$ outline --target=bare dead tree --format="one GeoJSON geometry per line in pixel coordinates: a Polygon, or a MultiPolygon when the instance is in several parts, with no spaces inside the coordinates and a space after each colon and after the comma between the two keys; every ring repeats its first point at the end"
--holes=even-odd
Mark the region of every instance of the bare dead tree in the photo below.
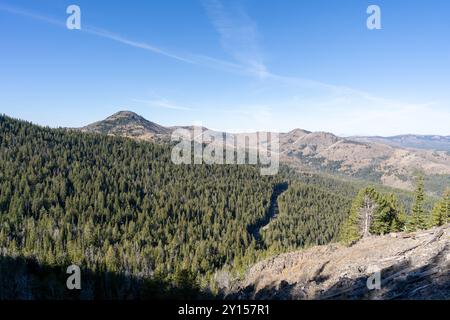
{"type": "Polygon", "coordinates": [[[367,237],[371,235],[370,231],[370,227],[373,220],[373,216],[376,208],[376,205],[374,201],[367,195],[364,198],[364,204],[362,208],[361,209],[361,220],[363,235],[363,237],[367,237]]]}

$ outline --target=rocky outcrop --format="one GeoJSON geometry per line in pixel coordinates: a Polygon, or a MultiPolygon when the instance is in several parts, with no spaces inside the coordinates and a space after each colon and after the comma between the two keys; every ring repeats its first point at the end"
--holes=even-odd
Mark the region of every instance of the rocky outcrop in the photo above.
{"type": "Polygon", "coordinates": [[[279,255],[256,264],[247,271],[244,279],[236,282],[228,288],[223,288],[224,296],[229,299],[450,299],[450,225],[414,233],[402,233],[367,237],[351,247],[334,244],[315,247],[296,252],[279,255]],[[379,274],[380,289],[366,286],[368,282],[373,284],[379,274]]]}
{"type": "Polygon", "coordinates": [[[102,121],[96,122],[80,129],[85,132],[101,133],[104,134],[134,138],[145,140],[150,139],[156,135],[163,135],[170,134],[171,130],[170,129],[149,121],[133,112],[129,111],[120,111],[102,121]]]}

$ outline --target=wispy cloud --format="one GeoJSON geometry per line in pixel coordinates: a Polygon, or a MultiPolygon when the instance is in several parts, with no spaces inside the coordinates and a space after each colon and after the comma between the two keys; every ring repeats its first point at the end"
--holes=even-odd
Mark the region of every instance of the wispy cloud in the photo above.
{"type": "MultiPolygon", "coordinates": [[[[273,123],[284,108],[285,114],[279,122],[284,129],[290,122],[294,125],[302,119],[307,120],[307,127],[321,127],[334,129],[338,132],[345,132],[347,128],[360,128],[360,132],[379,132],[380,128],[374,128],[376,123],[388,124],[397,134],[410,128],[404,125],[397,128],[401,116],[419,127],[421,119],[427,119],[444,130],[450,117],[448,108],[438,112],[429,102],[421,103],[414,103],[381,97],[361,90],[300,77],[291,77],[273,73],[264,62],[257,25],[241,6],[218,0],[204,0],[204,5],[208,17],[219,35],[222,47],[234,60],[228,61],[200,54],[190,53],[179,54],[170,50],[166,50],[147,42],[134,40],[110,31],[84,24],[80,32],[96,36],[181,62],[263,80],[259,82],[265,91],[283,91],[285,102],[284,107],[281,98],[258,114],[256,121],[263,124],[270,118],[273,123]],[[309,99],[308,101],[296,100],[297,93],[301,93],[309,99]],[[305,111],[305,107],[315,112],[314,116],[305,111]],[[323,119],[322,114],[331,114],[327,119],[323,119]],[[339,115],[330,116],[340,110],[339,115]],[[318,116],[318,107],[321,112],[318,116]]],[[[65,29],[65,20],[60,20],[38,13],[0,3],[0,11],[53,25],[65,29]]],[[[135,101],[156,107],[182,111],[191,111],[195,109],[173,103],[166,99],[158,98],[135,101]]],[[[248,113],[258,112],[254,107],[243,108],[243,123],[247,123],[248,113]]],[[[255,101],[254,106],[262,102],[255,101]]]]}
{"type": "Polygon", "coordinates": [[[193,111],[196,109],[192,108],[178,105],[169,101],[165,99],[149,99],[151,100],[145,99],[133,99],[132,101],[145,104],[151,106],[162,108],[175,110],[186,111],[193,111]]]}
{"type": "Polygon", "coordinates": [[[141,49],[174,59],[187,63],[194,64],[197,63],[187,58],[169,52],[145,42],[135,41],[112,32],[94,27],[87,26],[82,28],[81,31],[87,33],[104,38],[127,45],[133,47],[141,49]]]}
{"type": "MultiPolygon", "coordinates": [[[[146,42],[136,41],[115,33],[94,26],[84,25],[79,31],[84,33],[89,34],[114,41],[120,43],[133,47],[141,49],[157,54],[181,61],[186,63],[195,64],[195,62],[186,57],[169,52],[146,42]]],[[[18,15],[51,24],[56,26],[65,28],[66,26],[65,22],[51,17],[20,8],[2,4],[0,4],[0,11],[6,12],[11,14],[18,15]]]]}
{"type": "MultiPolygon", "coordinates": [[[[135,40],[117,33],[90,25],[83,24],[83,27],[77,31],[111,40],[128,46],[148,51],[149,52],[171,58],[181,62],[197,65],[239,74],[249,74],[248,70],[244,70],[244,67],[240,64],[215,58],[200,54],[186,53],[183,55],[166,50],[147,42],[135,40]]],[[[28,18],[53,25],[62,28],[66,28],[65,21],[56,19],[42,14],[14,6],[0,3],[0,11],[28,18]]]]}
{"type": "Polygon", "coordinates": [[[335,133],[343,135],[376,135],[391,136],[401,134],[440,134],[448,134],[448,123],[450,123],[450,112],[434,108],[429,104],[383,106],[376,105],[357,109],[354,108],[340,113],[339,110],[330,116],[323,119],[319,124],[317,120],[311,120],[312,124],[318,126],[324,126],[335,133]]]}
{"type": "Polygon", "coordinates": [[[232,3],[234,6],[230,5],[230,1],[227,1],[227,7],[221,0],[204,0],[204,6],[211,22],[219,34],[222,47],[249,72],[259,77],[264,78],[267,74],[267,69],[263,60],[259,42],[259,35],[256,22],[251,19],[246,12],[243,7],[232,3]]]}
{"type": "Polygon", "coordinates": [[[277,74],[270,71],[268,67],[264,64],[262,51],[259,41],[260,37],[256,22],[251,19],[242,6],[237,5],[233,1],[211,0],[203,0],[207,15],[220,36],[221,46],[239,63],[233,65],[229,64],[224,66],[235,72],[243,72],[266,80],[265,84],[269,86],[272,84],[289,86],[294,90],[304,90],[313,89],[317,91],[321,91],[325,97],[334,101],[356,102],[360,103],[365,101],[369,104],[376,104],[383,108],[390,107],[398,107],[402,108],[407,107],[420,107],[421,105],[388,99],[376,96],[364,91],[351,88],[300,77],[291,77],[277,74]]]}
{"type": "Polygon", "coordinates": [[[29,11],[16,7],[5,4],[0,3],[0,11],[6,12],[11,14],[18,15],[30,18],[36,20],[37,20],[51,24],[62,27],[66,26],[65,25],[62,21],[43,15],[29,11]]]}

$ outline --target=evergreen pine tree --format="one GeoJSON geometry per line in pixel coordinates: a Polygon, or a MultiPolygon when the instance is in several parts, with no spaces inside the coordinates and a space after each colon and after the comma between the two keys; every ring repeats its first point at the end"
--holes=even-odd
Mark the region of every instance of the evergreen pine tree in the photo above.
{"type": "Polygon", "coordinates": [[[365,194],[365,190],[361,190],[353,201],[352,205],[348,219],[344,224],[341,233],[340,238],[343,243],[349,245],[359,240],[362,236],[360,225],[360,211],[364,201],[365,194]]]}
{"type": "Polygon", "coordinates": [[[412,231],[421,230],[426,229],[427,226],[424,208],[423,206],[425,198],[424,183],[424,179],[422,175],[419,175],[416,181],[416,187],[414,196],[415,200],[412,209],[412,213],[410,217],[408,222],[408,226],[407,230],[411,232],[412,231]]]}
{"type": "Polygon", "coordinates": [[[369,187],[361,190],[353,202],[348,219],[343,226],[340,236],[341,241],[347,245],[351,244],[365,236],[373,234],[386,234],[392,232],[402,231],[405,223],[404,212],[398,201],[397,197],[392,194],[388,195],[384,195],[380,193],[372,187],[369,187]]]}
{"type": "Polygon", "coordinates": [[[431,214],[430,219],[429,227],[433,227],[440,226],[444,225],[450,222],[450,189],[447,189],[442,199],[435,205],[431,214]]]}

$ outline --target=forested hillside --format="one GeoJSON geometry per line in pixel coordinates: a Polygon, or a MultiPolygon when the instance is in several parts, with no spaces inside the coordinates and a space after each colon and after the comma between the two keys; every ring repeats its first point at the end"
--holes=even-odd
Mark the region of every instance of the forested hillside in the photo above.
{"type": "MultiPolygon", "coordinates": [[[[281,163],[294,167],[302,171],[309,171],[318,174],[327,173],[340,179],[355,178],[394,188],[412,191],[414,187],[414,176],[421,171],[425,176],[425,182],[428,193],[439,196],[450,182],[450,160],[448,152],[435,150],[415,150],[389,146],[389,144],[366,141],[361,142],[339,137],[331,133],[323,132],[312,132],[300,129],[295,129],[286,133],[279,133],[281,154],[280,159],[281,163]]],[[[141,140],[164,143],[170,140],[171,133],[181,127],[165,127],[145,119],[132,111],[120,111],[102,121],[97,122],[79,129],[84,132],[91,132],[131,138],[141,140]]],[[[226,136],[237,138],[243,134],[225,133],[226,136]]],[[[208,143],[203,141],[204,136],[197,136],[196,141],[208,143]]],[[[185,126],[181,128],[191,131],[193,127],[185,126]]],[[[224,133],[218,132],[212,132],[220,137],[224,133]]],[[[209,130],[202,126],[202,130],[209,130]]]]}
{"type": "MultiPolygon", "coordinates": [[[[65,288],[65,268],[74,263],[83,269],[83,290],[76,298],[109,298],[197,297],[200,291],[215,290],[217,271],[225,270],[239,273],[258,260],[276,253],[336,241],[350,211],[352,201],[363,184],[312,174],[302,174],[283,166],[279,175],[273,177],[261,176],[259,167],[246,165],[173,165],[170,159],[171,145],[148,142],[99,134],[83,133],[73,130],[44,128],[0,115],[0,298],[61,298],[74,297],[65,288]],[[270,216],[270,209],[278,199],[279,212],[274,218],[270,216]],[[282,184],[288,188],[274,198],[276,186],[282,184]],[[261,235],[261,239],[256,239],[255,234],[261,235]]],[[[441,222],[449,201],[436,205],[434,219],[441,222]]]]}
{"type": "Polygon", "coordinates": [[[279,199],[279,207],[280,213],[263,234],[263,238],[267,246],[277,251],[284,251],[291,250],[307,246],[325,244],[338,239],[340,227],[347,214],[351,204],[351,198],[347,197],[341,192],[334,192],[312,184],[306,184],[302,182],[293,182],[288,189],[279,199]]]}
{"type": "Polygon", "coordinates": [[[246,228],[264,216],[269,203],[274,178],[261,177],[258,169],[250,166],[191,165],[173,165],[170,160],[170,147],[120,138],[43,128],[2,116],[0,120],[0,246],[2,255],[36,259],[40,264],[52,266],[78,264],[93,272],[112,272],[144,277],[156,276],[171,282],[181,272],[191,274],[194,279],[208,274],[225,264],[241,263],[241,258],[254,250],[254,243],[246,228]]]}

